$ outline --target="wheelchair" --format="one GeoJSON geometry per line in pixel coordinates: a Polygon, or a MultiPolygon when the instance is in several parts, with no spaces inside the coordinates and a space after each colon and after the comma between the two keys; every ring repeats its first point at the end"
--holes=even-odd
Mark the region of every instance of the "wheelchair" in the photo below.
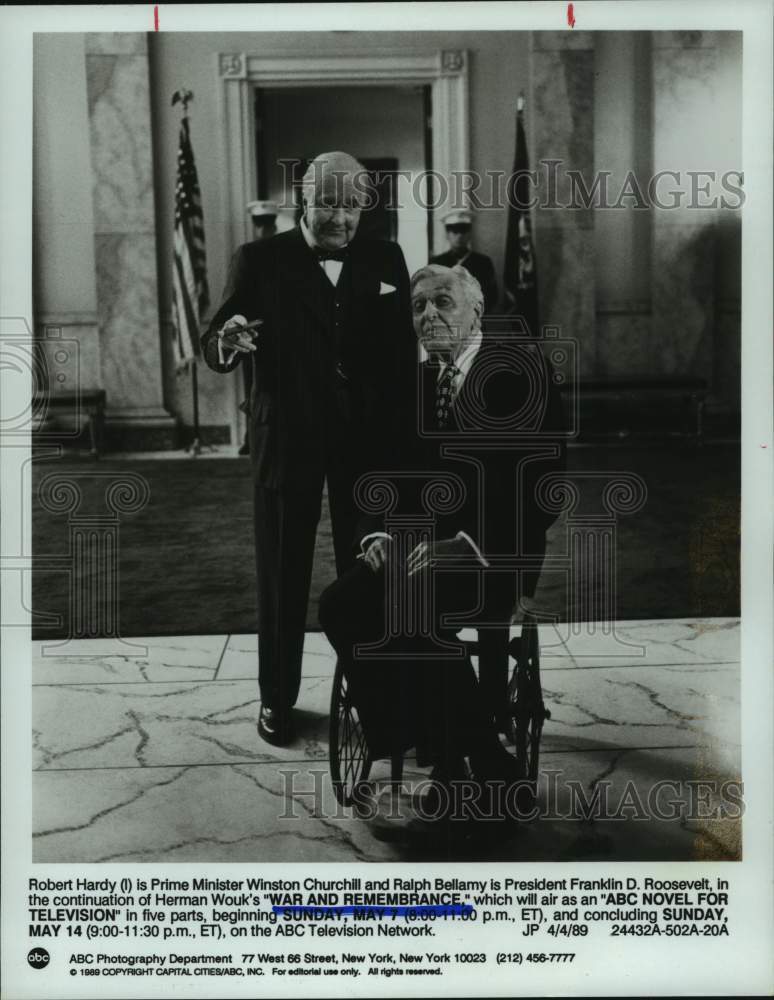
{"type": "MultiPolygon", "coordinates": [[[[521,626],[521,634],[506,641],[509,656],[514,662],[506,688],[502,693],[502,708],[497,717],[498,725],[515,757],[520,777],[526,784],[533,798],[537,795],[540,744],[543,726],[551,714],[544,704],[540,675],[540,657],[538,619],[527,611],[521,626]]],[[[331,781],[337,799],[343,806],[351,806],[356,799],[358,787],[368,780],[374,759],[384,759],[384,755],[372,757],[361,719],[349,689],[343,663],[339,658],[336,665],[331,692],[329,730],[329,757],[331,781]]],[[[391,754],[391,781],[397,784],[402,780],[404,755],[407,747],[396,745],[391,754]]],[[[488,669],[480,631],[478,641],[464,642],[467,655],[479,655],[479,676],[488,669]]]]}

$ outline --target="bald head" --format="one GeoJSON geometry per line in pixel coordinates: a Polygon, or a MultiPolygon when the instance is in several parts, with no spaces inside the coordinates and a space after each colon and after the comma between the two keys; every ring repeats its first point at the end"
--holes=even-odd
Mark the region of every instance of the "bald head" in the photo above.
{"type": "Polygon", "coordinates": [[[311,161],[302,181],[303,217],[313,241],[319,249],[330,251],[339,249],[350,243],[356,232],[365,195],[365,187],[368,175],[363,166],[351,155],[339,150],[321,154],[311,161]]]}
{"type": "Polygon", "coordinates": [[[363,187],[363,178],[368,175],[363,165],[351,155],[342,151],[334,151],[320,154],[311,161],[302,180],[302,186],[304,197],[312,198],[321,191],[338,183],[339,188],[345,180],[363,187]]]}

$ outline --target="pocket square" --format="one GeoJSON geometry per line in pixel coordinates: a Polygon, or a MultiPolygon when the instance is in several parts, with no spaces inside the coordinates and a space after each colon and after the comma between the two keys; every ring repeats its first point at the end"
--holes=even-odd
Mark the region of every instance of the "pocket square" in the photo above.
{"type": "Polygon", "coordinates": [[[388,294],[396,291],[396,287],[384,282],[380,282],[380,295],[388,294]]]}

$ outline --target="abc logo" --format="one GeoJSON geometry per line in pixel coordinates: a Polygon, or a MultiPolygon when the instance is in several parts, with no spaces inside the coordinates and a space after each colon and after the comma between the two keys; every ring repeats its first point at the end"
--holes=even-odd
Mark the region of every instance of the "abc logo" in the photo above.
{"type": "Polygon", "coordinates": [[[48,964],[50,960],[49,953],[44,948],[36,947],[31,950],[27,956],[27,961],[32,968],[39,969],[45,968],[48,964]]]}

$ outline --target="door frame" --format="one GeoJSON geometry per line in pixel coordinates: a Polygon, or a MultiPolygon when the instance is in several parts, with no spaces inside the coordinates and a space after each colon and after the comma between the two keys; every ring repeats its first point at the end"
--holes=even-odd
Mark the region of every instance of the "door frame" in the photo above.
{"type": "MultiPolygon", "coordinates": [[[[383,86],[393,84],[430,85],[432,94],[432,170],[448,184],[453,173],[469,170],[468,59],[466,50],[433,50],[423,54],[382,53],[364,57],[351,55],[312,57],[273,54],[271,58],[249,53],[219,53],[217,63],[221,86],[223,137],[228,166],[223,175],[231,247],[251,239],[250,222],[244,210],[245,204],[256,196],[255,131],[252,94],[254,87],[284,87],[383,86]]],[[[433,214],[435,246],[443,245],[443,228],[440,221],[445,204],[452,204],[450,192],[433,214]]]]}
{"type": "MultiPolygon", "coordinates": [[[[440,220],[452,202],[450,179],[455,173],[469,171],[468,54],[466,50],[432,50],[419,54],[384,51],[370,56],[334,55],[300,57],[291,53],[274,52],[271,57],[245,52],[218,53],[216,66],[220,82],[221,116],[226,167],[223,173],[223,203],[226,209],[228,245],[233,248],[253,238],[244,205],[257,196],[257,174],[255,158],[255,127],[253,95],[255,87],[330,87],[342,85],[381,86],[397,84],[427,86],[431,88],[432,114],[431,170],[447,184],[447,197],[432,207],[433,245],[442,246],[444,242],[443,226],[440,220]]],[[[235,391],[231,427],[232,442],[240,443],[244,433],[244,417],[237,404],[241,393],[235,391]]]]}

